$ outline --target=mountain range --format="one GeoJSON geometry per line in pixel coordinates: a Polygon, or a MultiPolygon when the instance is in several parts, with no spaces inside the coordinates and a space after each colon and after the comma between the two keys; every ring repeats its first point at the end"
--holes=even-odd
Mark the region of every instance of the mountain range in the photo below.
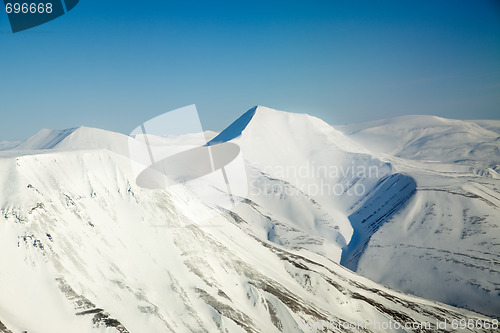
{"type": "MultiPolygon", "coordinates": [[[[204,132],[209,145],[230,142],[238,145],[244,158],[248,193],[231,208],[207,205],[185,186],[148,190],[137,185],[128,148],[139,138],[98,129],[82,127],[64,130],[42,130],[22,143],[1,142],[0,146],[0,332],[255,332],[436,331],[435,323],[447,323],[449,332],[453,322],[467,321],[482,322],[500,318],[500,121],[462,121],[429,116],[409,116],[335,127],[307,114],[288,113],[259,106],[249,110],[219,133],[204,132]]],[[[464,328],[464,332],[496,331],[483,327],[464,328]]],[[[174,139],[190,142],[188,137],[174,139]]]]}

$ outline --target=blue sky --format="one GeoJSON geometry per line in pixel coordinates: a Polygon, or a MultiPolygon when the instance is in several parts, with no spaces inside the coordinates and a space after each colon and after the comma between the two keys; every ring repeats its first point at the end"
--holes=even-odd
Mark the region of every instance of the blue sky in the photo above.
{"type": "Polygon", "coordinates": [[[164,112],[190,104],[196,104],[205,129],[221,130],[253,105],[261,105],[293,112],[305,112],[319,117],[332,124],[342,124],[409,114],[429,114],[458,119],[500,119],[500,2],[495,0],[431,1],[181,1],[159,1],[143,2],[80,0],[80,4],[67,14],[51,22],[27,31],[12,34],[5,12],[0,14],[0,140],[23,140],[42,128],[60,129],[84,125],[127,133],[144,121],[164,112]]]}

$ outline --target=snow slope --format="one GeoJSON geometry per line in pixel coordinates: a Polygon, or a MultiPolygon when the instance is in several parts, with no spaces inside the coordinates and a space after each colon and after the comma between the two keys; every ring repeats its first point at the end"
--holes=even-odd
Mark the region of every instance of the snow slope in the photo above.
{"type": "MultiPolygon", "coordinates": [[[[497,134],[474,123],[428,116],[411,116],[341,127],[336,129],[318,119],[307,115],[291,114],[257,106],[249,111],[220,134],[218,138],[230,138],[241,146],[245,159],[259,172],[251,174],[250,184],[258,184],[256,193],[250,194],[251,207],[267,207],[264,214],[271,219],[255,222],[254,233],[260,237],[296,249],[308,250],[323,255],[377,281],[407,292],[496,316],[500,314],[498,291],[500,284],[499,272],[495,265],[499,258],[499,229],[498,180],[499,142],[497,134]],[[331,176],[320,172],[325,167],[346,171],[352,165],[366,169],[376,166],[376,177],[352,177],[356,172],[331,176]],[[317,190],[325,187],[325,183],[346,189],[354,183],[363,185],[366,190],[360,195],[317,190]],[[471,273],[469,253],[483,253],[472,257],[481,262],[490,263],[471,273]],[[416,217],[415,212],[428,210],[431,205],[439,218],[432,219],[433,214],[416,217]],[[427,244],[427,248],[434,248],[435,254],[427,256],[417,244],[427,244]],[[409,233],[407,229],[409,225],[415,226],[415,218],[423,226],[409,233]]],[[[252,209],[237,207],[250,220],[252,209]]]]}
{"type": "Polygon", "coordinates": [[[388,219],[372,237],[362,253],[356,267],[358,273],[389,286],[407,292],[496,316],[500,316],[500,272],[498,265],[500,258],[500,183],[498,175],[500,156],[500,142],[498,134],[492,130],[496,123],[488,121],[461,121],[428,116],[411,116],[340,127],[350,137],[357,140],[392,165],[395,171],[411,176],[416,181],[416,194],[409,199],[408,204],[388,219]]]}
{"type": "Polygon", "coordinates": [[[470,120],[472,121],[468,121],[476,124],[490,131],[495,132],[500,134],[500,120],[470,120]]]}
{"type": "MultiPolygon", "coordinates": [[[[375,153],[354,135],[335,128],[314,117],[255,107],[214,138],[212,144],[229,140],[239,144],[247,164],[249,195],[231,210],[208,207],[187,189],[148,190],[137,187],[128,154],[129,136],[88,128],[39,133],[16,149],[0,153],[0,265],[9,269],[0,271],[0,332],[181,332],[316,332],[309,324],[338,320],[342,323],[370,320],[378,322],[430,322],[488,318],[471,312],[392,290],[340,266],[340,261],[368,277],[404,291],[497,316],[498,271],[497,182],[493,172],[483,173],[489,163],[487,158],[450,163],[411,160],[386,153],[375,153]],[[352,192],[358,184],[364,191],[352,192]]],[[[184,140],[189,147],[189,138],[156,138],[168,146],[174,140],[184,140]]],[[[365,331],[385,332],[391,330],[371,325],[365,331]]],[[[324,331],[347,331],[337,327],[326,327],[324,331]]]]}
{"type": "MultiPolygon", "coordinates": [[[[270,217],[269,221],[256,223],[254,233],[268,240],[272,240],[279,244],[284,244],[294,249],[305,249],[325,256],[339,263],[343,247],[349,242],[353,232],[352,224],[349,220],[346,211],[368,193],[376,189],[380,182],[386,182],[385,176],[391,173],[391,166],[368,155],[366,149],[319,119],[303,114],[292,114],[259,106],[249,110],[215,138],[213,142],[229,140],[238,144],[249,166],[248,170],[251,206],[266,210],[265,215],[270,217]]],[[[236,211],[245,210],[244,217],[249,218],[246,213],[251,214],[252,209],[236,207],[236,211]]],[[[356,234],[367,233],[360,229],[356,234]]]]}
{"type": "Polygon", "coordinates": [[[64,130],[51,130],[43,129],[24,142],[18,145],[14,150],[21,151],[46,150],[46,149],[57,150],[73,150],[96,149],[106,149],[124,155],[128,155],[128,136],[99,129],[83,127],[64,130]]]}
{"type": "MultiPolygon", "coordinates": [[[[432,116],[406,116],[396,118],[338,127],[351,138],[362,144],[374,153],[383,153],[393,156],[424,161],[435,161],[452,163],[456,161],[475,161],[500,163],[500,138],[499,133],[488,129],[473,122],[449,119],[432,116]]],[[[491,129],[497,128],[488,126],[491,129]]]]}
{"type": "Polygon", "coordinates": [[[8,150],[14,148],[22,142],[14,141],[16,142],[6,141],[5,140],[0,142],[0,151],[8,150]]]}
{"type": "MultiPolygon", "coordinates": [[[[248,234],[231,218],[221,215],[208,224],[197,224],[197,213],[207,208],[188,193],[142,189],[133,184],[127,158],[106,150],[79,150],[0,158],[0,187],[2,191],[0,198],[0,263],[4,268],[0,274],[0,323],[10,331],[47,332],[290,332],[312,331],[304,323],[334,320],[353,322],[369,319],[379,322],[431,322],[447,319],[488,319],[473,313],[396,292],[356,275],[322,256],[297,252],[271,242],[262,241],[248,234]],[[184,227],[186,219],[195,222],[184,227]]],[[[366,331],[388,331],[375,326],[368,326],[366,331]]],[[[331,327],[328,331],[344,331],[331,327]]]]}

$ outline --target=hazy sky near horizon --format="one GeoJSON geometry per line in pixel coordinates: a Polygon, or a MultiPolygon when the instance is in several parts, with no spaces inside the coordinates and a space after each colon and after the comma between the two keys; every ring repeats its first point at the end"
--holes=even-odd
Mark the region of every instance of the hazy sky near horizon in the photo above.
{"type": "Polygon", "coordinates": [[[500,119],[500,0],[369,1],[153,1],[149,2],[80,0],[79,4],[66,15],[36,28],[12,34],[5,11],[0,13],[0,140],[23,140],[42,128],[62,129],[81,125],[128,133],[142,122],[165,112],[187,105],[196,104],[204,129],[221,130],[253,105],[262,105],[286,111],[308,113],[336,125],[410,114],[429,114],[458,119],[500,119]]]}

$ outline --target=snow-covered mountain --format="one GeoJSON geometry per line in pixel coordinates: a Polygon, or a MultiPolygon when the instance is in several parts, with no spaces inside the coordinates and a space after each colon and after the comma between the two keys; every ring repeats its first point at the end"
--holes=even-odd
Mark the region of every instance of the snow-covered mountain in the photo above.
{"type": "Polygon", "coordinates": [[[0,142],[0,151],[8,150],[14,148],[22,142],[20,142],[14,141],[16,142],[6,141],[5,140],[0,142]]]}
{"type": "Polygon", "coordinates": [[[476,122],[448,119],[432,116],[405,116],[396,118],[351,125],[339,128],[357,141],[374,152],[387,154],[404,158],[429,161],[452,162],[472,160],[500,162],[500,152],[498,148],[498,134],[495,130],[495,121],[480,121],[476,122]]]}
{"type": "Polygon", "coordinates": [[[334,128],[316,118],[259,107],[248,112],[218,136],[224,139],[231,139],[240,145],[249,164],[260,170],[262,177],[253,178],[260,188],[266,188],[268,192],[257,191],[259,195],[250,198],[261,206],[270,207],[266,215],[278,214],[279,223],[267,224],[262,233],[278,243],[306,249],[324,255],[373,280],[406,292],[496,316],[500,315],[500,273],[498,266],[500,255],[500,201],[498,173],[500,157],[500,137],[494,132],[478,125],[488,123],[484,121],[468,122],[428,116],[410,116],[334,128]],[[338,192],[334,189],[352,189],[353,184],[362,185],[365,191],[338,192]]]}
{"type": "MultiPolygon", "coordinates": [[[[61,131],[41,131],[27,141],[0,154],[0,332],[263,332],[426,331],[417,327],[398,328],[395,324],[428,322],[434,325],[447,319],[449,329],[452,321],[489,319],[470,310],[498,317],[498,251],[498,204],[494,160],[475,152],[473,161],[424,161],[418,156],[375,151],[348,128],[336,129],[314,117],[255,107],[217,136],[206,132],[212,143],[231,141],[239,145],[247,163],[249,194],[231,210],[220,208],[211,220],[200,220],[214,211],[186,189],[149,190],[137,187],[128,156],[129,136],[86,127],[61,131]],[[377,282],[417,295],[421,298],[391,289],[377,282]],[[470,309],[459,309],[436,301],[435,299],[470,309]],[[366,323],[350,329],[348,323],[366,323]],[[442,294],[431,291],[441,286],[442,294]],[[363,276],[343,267],[340,262],[363,276]]],[[[491,152],[491,140],[482,142],[491,152]]],[[[491,130],[476,134],[488,137],[491,130]]],[[[464,331],[493,331],[473,328],[464,331]]]]}
{"type": "Polygon", "coordinates": [[[386,219],[382,227],[371,238],[356,265],[357,272],[374,280],[403,291],[496,316],[500,315],[500,222],[500,184],[498,172],[500,165],[500,135],[495,131],[498,121],[463,121],[446,119],[430,116],[409,116],[338,128],[352,138],[357,140],[394,167],[395,172],[407,174],[416,181],[416,191],[405,206],[390,218],[386,219]]]}

